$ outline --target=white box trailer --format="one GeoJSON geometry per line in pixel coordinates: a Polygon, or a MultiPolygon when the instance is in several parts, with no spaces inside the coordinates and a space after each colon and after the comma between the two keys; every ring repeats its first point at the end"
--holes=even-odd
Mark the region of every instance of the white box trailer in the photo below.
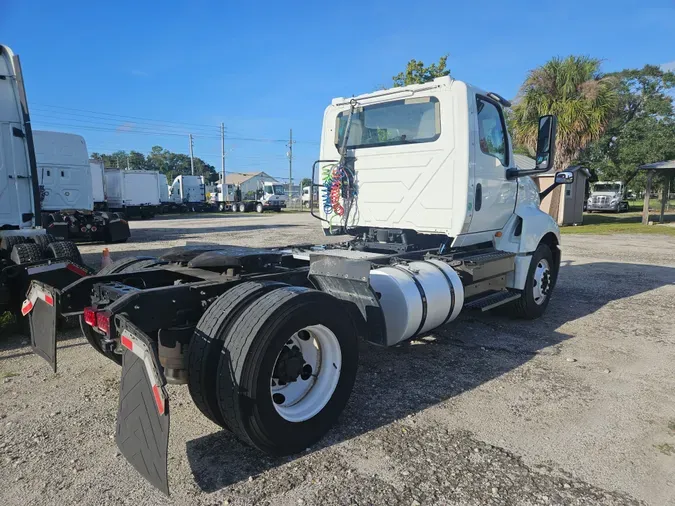
{"type": "Polygon", "coordinates": [[[101,210],[107,210],[107,203],[104,170],[104,164],[102,161],[90,159],[89,161],[92,185],[92,194],[94,205],[94,209],[101,210]]]}
{"type": "Polygon", "coordinates": [[[123,212],[130,216],[140,216],[141,218],[154,217],[160,202],[160,177],[165,177],[156,171],[134,170],[127,170],[115,168],[105,168],[105,174],[109,209],[119,212],[123,212]]]}

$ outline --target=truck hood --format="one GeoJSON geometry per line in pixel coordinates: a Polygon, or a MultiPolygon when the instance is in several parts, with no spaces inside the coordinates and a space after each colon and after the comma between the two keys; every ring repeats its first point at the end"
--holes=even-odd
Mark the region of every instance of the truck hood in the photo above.
{"type": "Polygon", "coordinates": [[[617,192],[592,192],[591,195],[591,197],[598,196],[606,196],[614,198],[616,197],[617,198],[619,197],[619,193],[617,192]]]}

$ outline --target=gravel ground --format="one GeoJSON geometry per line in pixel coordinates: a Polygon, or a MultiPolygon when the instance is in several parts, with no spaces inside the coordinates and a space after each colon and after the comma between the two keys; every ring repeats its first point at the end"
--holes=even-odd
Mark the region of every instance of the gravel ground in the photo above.
{"type": "MultiPolygon", "coordinates": [[[[564,236],[563,264],[558,285],[545,317],[533,322],[511,321],[507,315],[467,315],[422,339],[390,350],[363,344],[356,386],[345,413],[325,439],[302,455],[283,459],[269,458],[243,445],[203,417],[192,404],[186,387],[169,386],[172,406],[169,471],[172,497],[168,500],[140,478],[119,454],[113,439],[118,394],[119,368],[90,349],[75,329],[59,335],[59,372],[55,376],[20,336],[2,337],[0,352],[0,504],[67,504],[340,505],[344,504],[403,505],[563,504],[622,505],[626,504],[675,505],[675,310],[675,240],[657,236],[571,236],[564,236]]],[[[231,215],[133,222],[133,242],[110,247],[114,259],[133,254],[156,254],[186,242],[219,242],[258,246],[325,241],[314,221],[305,214],[231,215]]],[[[102,246],[83,246],[86,262],[97,265],[102,246]]]]}

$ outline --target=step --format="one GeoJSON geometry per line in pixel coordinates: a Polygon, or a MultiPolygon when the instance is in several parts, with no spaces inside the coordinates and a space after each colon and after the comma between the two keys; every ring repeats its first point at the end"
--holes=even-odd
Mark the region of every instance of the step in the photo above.
{"type": "Polygon", "coordinates": [[[477,310],[479,309],[484,312],[507,303],[511,302],[520,298],[522,294],[506,290],[503,290],[472,301],[464,305],[464,309],[477,310]]]}

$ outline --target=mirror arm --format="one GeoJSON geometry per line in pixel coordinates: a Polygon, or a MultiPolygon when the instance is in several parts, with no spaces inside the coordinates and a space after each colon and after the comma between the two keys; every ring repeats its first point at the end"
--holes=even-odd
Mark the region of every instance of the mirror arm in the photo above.
{"type": "Polygon", "coordinates": [[[542,200],[547,196],[558,186],[564,183],[557,183],[555,182],[547,188],[541,192],[539,194],[540,201],[544,201],[542,200]]]}
{"type": "Polygon", "coordinates": [[[515,168],[507,169],[506,174],[507,179],[512,179],[520,177],[541,174],[549,171],[549,169],[534,169],[522,170],[515,168]]]}

